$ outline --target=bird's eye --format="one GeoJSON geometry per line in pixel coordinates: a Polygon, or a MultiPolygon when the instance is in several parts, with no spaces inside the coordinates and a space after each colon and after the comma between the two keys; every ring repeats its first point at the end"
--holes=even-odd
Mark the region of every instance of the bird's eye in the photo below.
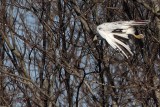
{"type": "Polygon", "coordinates": [[[103,28],[98,28],[100,30],[103,28]]]}

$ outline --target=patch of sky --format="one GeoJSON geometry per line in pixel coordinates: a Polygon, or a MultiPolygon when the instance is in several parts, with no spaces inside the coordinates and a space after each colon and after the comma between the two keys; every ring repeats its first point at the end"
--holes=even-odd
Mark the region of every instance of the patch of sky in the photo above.
{"type": "Polygon", "coordinates": [[[24,98],[22,97],[24,96],[23,93],[18,93],[13,99],[13,100],[12,104],[13,102],[12,106],[15,107],[26,107],[26,103],[24,98]]]}

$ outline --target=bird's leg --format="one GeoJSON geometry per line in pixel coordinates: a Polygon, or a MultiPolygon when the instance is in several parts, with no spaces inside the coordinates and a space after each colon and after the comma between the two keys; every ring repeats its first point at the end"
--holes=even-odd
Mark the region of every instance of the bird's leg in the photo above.
{"type": "Polygon", "coordinates": [[[135,35],[134,33],[134,37],[138,39],[143,39],[144,37],[144,35],[143,34],[135,35]]]}

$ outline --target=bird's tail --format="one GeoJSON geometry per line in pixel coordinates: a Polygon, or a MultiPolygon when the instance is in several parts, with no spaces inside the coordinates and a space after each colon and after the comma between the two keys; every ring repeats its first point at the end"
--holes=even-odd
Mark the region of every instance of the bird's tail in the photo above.
{"type": "Polygon", "coordinates": [[[139,21],[133,21],[131,25],[145,25],[149,23],[151,21],[149,20],[141,20],[139,21]]]}

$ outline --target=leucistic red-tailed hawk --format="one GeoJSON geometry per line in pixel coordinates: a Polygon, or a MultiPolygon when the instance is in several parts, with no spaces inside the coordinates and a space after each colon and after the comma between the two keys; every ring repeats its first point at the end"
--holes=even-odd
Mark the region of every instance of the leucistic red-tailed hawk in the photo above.
{"type": "Polygon", "coordinates": [[[103,38],[107,41],[109,45],[110,45],[115,49],[119,50],[120,51],[128,58],[128,56],[122,48],[122,47],[128,51],[132,56],[133,54],[128,44],[126,44],[118,39],[114,37],[116,36],[115,35],[121,38],[129,39],[128,36],[129,34],[134,36],[135,38],[140,39],[144,37],[143,34],[135,35],[135,31],[134,27],[137,26],[141,25],[145,25],[149,23],[149,20],[145,20],[137,21],[132,20],[130,21],[121,21],[111,22],[100,24],[102,25],[97,26],[97,30],[98,32],[101,36],[103,38]]]}

